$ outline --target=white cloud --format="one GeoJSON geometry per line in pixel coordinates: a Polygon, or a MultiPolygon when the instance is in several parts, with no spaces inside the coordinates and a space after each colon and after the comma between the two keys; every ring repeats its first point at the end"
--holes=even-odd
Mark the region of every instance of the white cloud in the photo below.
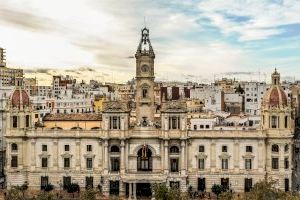
{"type": "Polygon", "coordinates": [[[291,24],[300,23],[300,17],[299,13],[300,7],[300,1],[287,0],[283,0],[281,5],[273,1],[260,0],[247,0],[243,1],[229,0],[224,1],[212,0],[206,0],[199,3],[198,8],[201,12],[201,16],[210,19],[213,25],[219,28],[224,34],[237,33],[240,35],[240,40],[243,41],[265,39],[271,36],[278,35],[284,31],[278,27],[291,24]],[[248,17],[249,21],[239,21],[228,18],[226,15],[230,15],[238,17],[248,17]]]}
{"type": "MultiPolygon", "coordinates": [[[[10,65],[20,67],[24,66],[34,68],[44,67],[60,69],[76,69],[81,66],[89,66],[95,68],[98,74],[102,72],[114,74],[114,79],[118,82],[127,80],[135,75],[135,61],[127,57],[134,55],[140,36],[140,30],[144,24],[144,17],[146,17],[146,24],[150,29],[150,35],[156,55],[156,66],[157,76],[161,78],[182,79],[182,73],[193,74],[206,77],[217,72],[232,71],[250,66],[253,62],[252,55],[243,48],[217,38],[211,41],[201,41],[197,40],[205,30],[199,23],[199,19],[210,18],[211,24],[219,28],[223,34],[228,35],[238,33],[240,41],[264,39],[282,32],[277,26],[299,22],[298,10],[300,10],[299,1],[284,1],[283,5],[271,4],[261,0],[243,1],[228,0],[224,1],[202,1],[196,5],[193,0],[184,1],[176,0],[164,4],[160,1],[132,0],[125,1],[115,0],[43,0],[12,0],[0,2],[0,13],[5,14],[0,19],[0,44],[7,49],[7,58],[10,65]],[[251,20],[241,23],[226,18],[225,14],[237,16],[249,16],[251,20]],[[192,8],[195,12],[191,14],[181,8],[192,8]]],[[[86,75],[86,79],[94,76],[86,75]]]]}

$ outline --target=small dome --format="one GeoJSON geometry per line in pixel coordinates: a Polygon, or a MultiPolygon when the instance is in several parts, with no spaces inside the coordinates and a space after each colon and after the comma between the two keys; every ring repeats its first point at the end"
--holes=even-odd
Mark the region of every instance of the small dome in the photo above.
{"type": "Polygon", "coordinates": [[[11,96],[11,104],[13,108],[21,108],[21,104],[24,107],[29,107],[29,97],[26,91],[22,89],[15,89],[11,96]]]}
{"type": "Polygon", "coordinates": [[[273,87],[270,88],[268,99],[269,97],[269,105],[272,107],[277,107],[281,105],[286,106],[287,106],[287,97],[284,91],[281,87],[277,86],[273,87]]]}
{"type": "Polygon", "coordinates": [[[272,75],[272,84],[270,88],[267,92],[264,98],[264,104],[269,107],[278,107],[282,106],[284,107],[288,105],[288,99],[286,94],[280,84],[280,75],[275,68],[275,72],[272,75]]]}

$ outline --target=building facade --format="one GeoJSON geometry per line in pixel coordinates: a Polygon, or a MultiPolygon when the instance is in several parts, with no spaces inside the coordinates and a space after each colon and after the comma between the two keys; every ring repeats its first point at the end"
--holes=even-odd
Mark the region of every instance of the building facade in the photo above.
{"type": "Polygon", "coordinates": [[[267,177],[278,180],[278,188],[285,190],[291,190],[293,121],[291,115],[291,107],[280,85],[280,78],[279,73],[275,71],[272,76],[273,84],[264,97],[262,105],[262,123],[260,128],[255,130],[245,129],[214,130],[210,127],[206,129],[192,129],[188,127],[186,102],[182,99],[162,103],[159,118],[155,117],[154,94],[154,62],[155,54],[150,42],[148,28],[143,28],[141,40],[136,53],[136,117],[136,123],[129,123],[131,117],[128,102],[118,101],[109,101],[104,103],[102,113],[59,114],[45,115],[43,127],[37,127],[31,122],[35,112],[31,107],[25,92],[20,86],[16,87],[6,110],[7,128],[5,137],[7,144],[7,161],[6,170],[8,187],[27,183],[30,189],[39,189],[50,183],[56,188],[72,183],[77,183],[81,187],[100,187],[104,195],[117,195],[135,199],[139,196],[152,196],[151,184],[165,182],[169,186],[177,187],[184,192],[189,188],[200,191],[210,191],[213,184],[220,184],[237,192],[249,191],[255,183],[267,177]]]}

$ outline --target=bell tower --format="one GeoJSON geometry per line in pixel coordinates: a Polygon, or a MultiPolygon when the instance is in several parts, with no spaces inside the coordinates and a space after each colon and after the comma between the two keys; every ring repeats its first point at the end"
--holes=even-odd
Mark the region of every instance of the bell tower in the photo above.
{"type": "Polygon", "coordinates": [[[136,97],[136,114],[137,124],[140,124],[142,126],[149,126],[153,124],[154,118],[154,113],[155,109],[154,102],[154,62],[155,56],[150,40],[149,35],[149,31],[146,27],[141,30],[141,38],[135,55],[136,61],[136,92],[137,90],[136,97]]]}

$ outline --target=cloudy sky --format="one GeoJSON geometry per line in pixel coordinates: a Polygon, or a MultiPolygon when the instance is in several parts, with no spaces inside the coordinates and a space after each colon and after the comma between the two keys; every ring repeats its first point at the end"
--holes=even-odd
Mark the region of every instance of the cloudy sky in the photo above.
{"type": "Polygon", "coordinates": [[[156,77],[160,80],[178,80],[185,81],[189,80],[206,82],[222,76],[236,76],[251,79],[257,78],[258,73],[260,79],[264,80],[267,73],[267,79],[276,66],[286,79],[300,79],[300,0],[228,0],[224,1],[212,0],[87,0],[0,0],[0,46],[7,49],[7,65],[11,67],[24,68],[29,76],[36,76],[42,82],[46,82],[55,74],[69,74],[82,79],[93,79],[104,81],[122,82],[134,77],[135,69],[135,61],[132,57],[136,50],[140,37],[140,30],[145,24],[150,30],[150,36],[156,55],[156,77]]]}

